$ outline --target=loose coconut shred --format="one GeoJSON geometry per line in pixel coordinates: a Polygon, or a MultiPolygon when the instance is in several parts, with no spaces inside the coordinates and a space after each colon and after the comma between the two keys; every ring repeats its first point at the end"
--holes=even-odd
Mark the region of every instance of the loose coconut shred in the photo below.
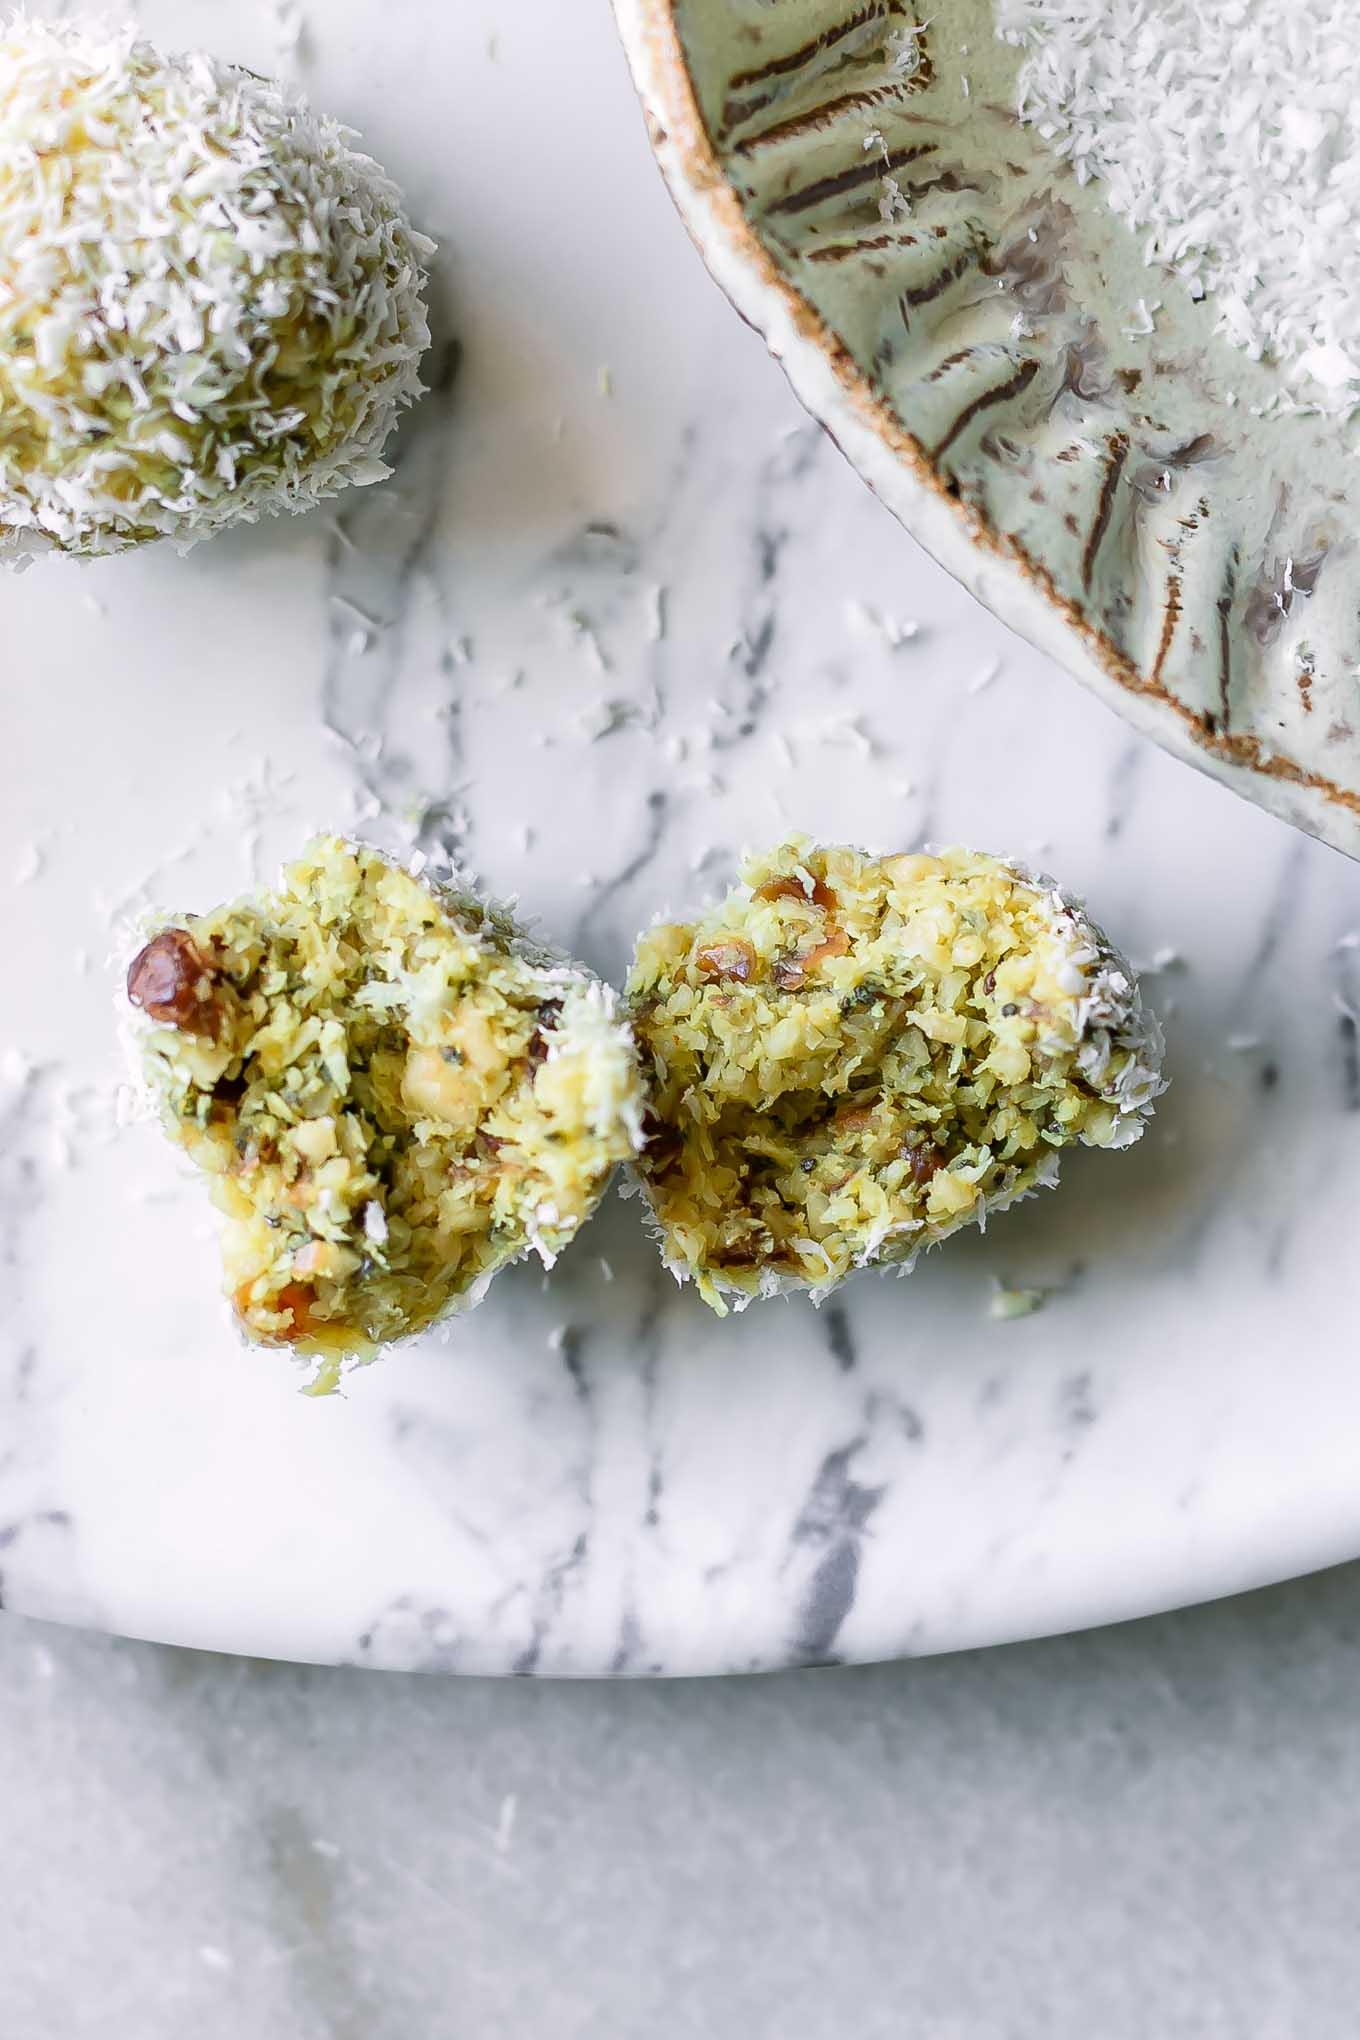
{"type": "Polygon", "coordinates": [[[51,548],[97,554],[167,536],[183,548],[228,523],[284,510],[303,510],[351,483],[371,483],[389,472],[380,455],[399,411],[419,392],[418,364],[429,340],[421,268],[433,245],[407,225],[399,191],[344,129],[280,88],[200,53],[166,58],[129,30],[19,19],[0,27],[0,558],[51,548]]]}
{"type": "Polygon", "coordinates": [[[1160,1089],[1161,1029],[1143,1006],[1133,973],[1084,914],[1054,887],[994,858],[961,850],[880,858],[794,839],[745,865],[744,884],[698,922],[657,926],[640,940],[627,994],[649,1092],[648,1140],[640,1167],[668,1265],[720,1312],[792,1286],[823,1295],[854,1267],[910,1262],[919,1250],[1056,1179],[1060,1150],[1073,1144],[1117,1148],[1137,1140],[1160,1089]]]}
{"type": "Polygon", "coordinates": [[[1142,236],[1146,259],[1177,272],[1196,296],[1211,298],[1220,332],[1254,357],[1277,361],[1295,380],[1281,407],[1344,413],[1360,402],[1360,45],[1354,0],[1319,0],[1305,7],[1272,0],[997,0],[997,33],[1028,52],[1019,77],[1019,114],[1073,166],[1080,180],[1101,179],[1112,211],[1142,236]]]}

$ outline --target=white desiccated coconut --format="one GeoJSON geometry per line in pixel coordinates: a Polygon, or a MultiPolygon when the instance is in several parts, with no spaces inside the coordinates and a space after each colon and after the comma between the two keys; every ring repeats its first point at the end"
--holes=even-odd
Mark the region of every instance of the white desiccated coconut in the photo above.
{"type": "Polygon", "coordinates": [[[200,54],[165,58],[128,29],[20,18],[0,27],[0,559],[50,549],[101,554],[164,536],[184,546],[231,522],[310,506],[350,483],[373,482],[388,473],[381,453],[400,409],[420,391],[419,362],[429,340],[422,265],[433,245],[408,226],[398,190],[345,130],[278,86],[200,54]]]}
{"type": "Polygon", "coordinates": [[[1101,179],[1112,211],[1141,235],[1147,261],[1165,266],[1213,303],[1219,332],[1254,357],[1276,360],[1292,377],[1286,407],[1342,414],[1360,402],[1360,46],[1354,0],[1320,0],[1308,7],[1278,5],[1278,0],[996,0],[997,33],[1027,51],[1019,81],[1019,113],[1074,168],[1080,180],[1101,179]]]}

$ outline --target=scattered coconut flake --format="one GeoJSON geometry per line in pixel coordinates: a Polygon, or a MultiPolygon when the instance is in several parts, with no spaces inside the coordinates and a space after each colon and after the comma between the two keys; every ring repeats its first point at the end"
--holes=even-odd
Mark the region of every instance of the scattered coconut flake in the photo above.
{"type": "Polygon", "coordinates": [[[878,207],[878,216],[885,225],[897,220],[910,217],[912,209],[909,200],[902,191],[895,177],[885,176],[881,183],[881,194],[878,207]]]}
{"type": "Polygon", "coordinates": [[[1122,328],[1124,336],[1130,338],[1148,338],[1156,332],[1155,313],[1162,309],[1161,300],[1156,300],[1150,306],[1145,298],[1139,297],[1136,302],[1136,319],[1122,328]]]}
{"type": "Polygon", "coordinates": [[[301,45],[305,31],[305,23],[301,7],[296,0],[264,0],[265,10],[270,22],[276,48],[282,56],[295,54],[301,45]]]}
{"type": "Polygon", "coordinates": [[[612,671],[610,662],[601,644],[597,633],[590,619],[582,611],[574,610],[568,613],[567,622],[574,637],[583,645],[590,662],[598,674],[605,675],[612,671]]]}
{"type": "Polygon", "coordinates": [[[870,605],[852,598],[846,601],[845,609],[847,618],[854,626],[879,634],[892,651],[916,640],[920,633],[922,625],[916,620],[898,619],[877,610],[870,605]]]}

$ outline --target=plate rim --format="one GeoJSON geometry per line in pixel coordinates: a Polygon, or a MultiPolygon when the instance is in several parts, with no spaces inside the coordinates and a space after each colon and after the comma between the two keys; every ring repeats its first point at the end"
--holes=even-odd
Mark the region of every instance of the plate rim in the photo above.
{"type": "Polygon", "coordinates": [[[846,345],[768,253],[727,175],[702,111],[679,25],[679,0],[611,0],[657,164],[687,231],[710,273],[742,319],[761,335],[802,403],[899,523],[986,608],[1171,755],[1227,785],[1240,796],[1351,857],[1360,858],[1360,795],[1270,748],[1252,733],[1212,731],[1156,677],[1143,674],[1100,626],[1059,590],[1047,569],[1014,537],[1001,531],[949,486],[922,441],[910,432],[864,374],[846,345]]]}

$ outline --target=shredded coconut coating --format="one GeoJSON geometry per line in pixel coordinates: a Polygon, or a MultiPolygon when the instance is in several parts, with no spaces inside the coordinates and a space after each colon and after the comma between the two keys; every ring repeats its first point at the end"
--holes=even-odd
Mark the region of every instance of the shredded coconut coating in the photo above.
{"type": "Polygon", "coordinates": [[[1060,1150],[1075,1143],[1118,1148],[1138,1138],[1161,1086],[1161,1029],[1143,1006],[1134,976],[1087,917],[1053,886],[993,857],[961,850],[880,858],[795,838],[745,864],[742,885],[697,922],[657,926],[641,938],[626,993],[648,1088],[648,1139],[639,1168],[669,1266],[719,1312],[792,1287],[823,1296],[850,1270],[874,1263],[908,1263],[923,1248],[1056,1179],[1060,1150]]]}
{"type": "Polygon", "coordinates": [[[497,1270],[532,1251],[548,1266],[594,1211],[616,1164],[636,1153],[641,1137],[641,1096],[633,1047],[607,987],[526,940],[511,919],[461,887],[433,887],[369,848],[329,836],[313,842],[272,891],[160,926],[134,958],[127,978],[141,1072],[167,1132],[206,1176],[221,1213],[226,1287],[247,1337],[317,1358],[319,1387],[333,1387],[343,1360],[364,1357],[479,1300],[497,1270]]]}
{"type": "Polygon", "coordinates": [[[229,523],[309,508],[351,483],[371,483],[388,473],[381,454],[400,410],[420,392],[419,361],[429,342],[422,266],[433,246],[407,224],[399,191],[348,132],[281,88],[201,53],[164,57],[130,30],[20,18],[0,27],[0,558],[21,559],[44,549],[96,555],[167,537],[183,549],[229,523]]]}
{"type": "Polygon", "coordinates": [[[1275,361],[1293,376],[1281,407],[1344,414],[1360,402],[1360,46],[1354,0],[1316,0],[1309,6],[1280,5],[1278,0],[997,0],[997,33],[1027,51],[1019,81],[1019,114],[1073,166],[1080,180],[1101,179],[1111,210],[1142,237],[1146,259],[1175,271],[1197,296],[1211,298],[1219,331],[1254,357],[1275,361]]]}

